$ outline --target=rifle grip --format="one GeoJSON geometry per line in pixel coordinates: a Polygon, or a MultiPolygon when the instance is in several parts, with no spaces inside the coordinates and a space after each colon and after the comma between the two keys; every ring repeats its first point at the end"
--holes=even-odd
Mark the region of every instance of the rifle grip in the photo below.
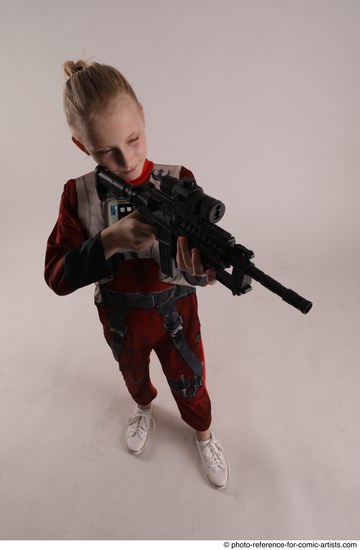
{"type": "Polygon", "coordinates": [[[162,273],[170,277],[173,277],[173,267],[172,248],[171,243],[169,244],[159,241],[160,264],[160,268],[162,273]]]}

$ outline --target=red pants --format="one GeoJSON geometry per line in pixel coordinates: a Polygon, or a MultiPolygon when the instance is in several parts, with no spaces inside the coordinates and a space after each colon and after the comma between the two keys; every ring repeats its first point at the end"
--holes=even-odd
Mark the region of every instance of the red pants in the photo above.
{"type": "MultiPolygon", "coordinates": [[[[200,324],[197,313],[197,299],[195,294],[177,300],[177,309],[183,321],[183,331],[185,338],[192,350],[203,366],[203,384],[192,397],[185,397],[171,385],[181,379],[192,380],[194,375],[181,356],[175,346],[168,331],[164,328],[164,322],[156,309],[129,309],[126,318],[127,333],[123,342],[119,357],[119,366],[128,389],[135,402],[144,406],[150,403],[157,396],[157,391],[151,382],[149,368],[151,351],[154,350],[158,357],[183,420],[195,430],[204,431],[210,427],[211,421],[211,405],[205,382],[205,366],[203,346],[201,341],[200,324]]],[[[106,339],[111,345],[111,335],[108,324],[109,311],[107,304],[100,304],[98,308],[106,339]]]]}

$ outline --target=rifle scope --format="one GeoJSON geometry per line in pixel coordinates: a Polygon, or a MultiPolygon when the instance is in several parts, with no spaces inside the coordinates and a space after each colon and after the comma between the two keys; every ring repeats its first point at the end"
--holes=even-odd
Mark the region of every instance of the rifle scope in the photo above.
{"type": "Polygon", "coordinates": [[[171,176],[164,176],[161,181],[160,188],[163,193],[176,200],[183,202],[186,209],[203,219],[212,223],[216,223],[221,220],[225,212],[225,205],[220,201],[204,193],[203,189],[196,183],[195,179],[190,177],[186,177],[181,180],[171,176]]]}

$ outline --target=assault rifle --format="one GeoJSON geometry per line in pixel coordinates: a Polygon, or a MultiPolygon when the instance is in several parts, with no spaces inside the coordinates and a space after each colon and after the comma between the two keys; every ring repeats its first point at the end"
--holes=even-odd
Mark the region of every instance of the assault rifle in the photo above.
{"type": "Polygon", "coordinates": [[[233,295],[241,295],[251,290],[251,280],[254,279],[266,288],[279,296],[286,302],[305,314],[311,310],[312,303],[292,290],[284,287],[278,282],[258,269],[251,261],[255,254],[240,244],[236,244],[235,237],[215,224],[224,216],[225,205],[220,201],[204,193],[193,178],[178,179],[167,175],[161,176],[160,191],[150,182],[134,186],[101,166],[96,167],[96,182],[99,199],[103,201],[112,198],[122,201],[126,200],[139,212],[141,221],[151,225],[159,243],[160,259],[160,268],[163,274],[172,277],[176,266],[176,245],[178,236],[186,236],[190,247],[199,249],[202,263],[205,269],[210,268],[215,271],[217,280],[232,291],[233,295]],[[231,273],[225,270],[232,268],[231,273]]]}

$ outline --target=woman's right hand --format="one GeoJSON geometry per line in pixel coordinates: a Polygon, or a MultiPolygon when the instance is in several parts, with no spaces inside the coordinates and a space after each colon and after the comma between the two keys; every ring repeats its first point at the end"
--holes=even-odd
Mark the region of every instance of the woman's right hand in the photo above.
{"type": "Polygon", "coordinates": [[[155,240],[153,229],[150,225],[144,223],[139,220],[139,211],[134,211],[105,229],[101,232],[100,236],[106,259],[110,258],[114,254],[120,249],[138,252],[144,252],[152,246],[155,240]]]}

